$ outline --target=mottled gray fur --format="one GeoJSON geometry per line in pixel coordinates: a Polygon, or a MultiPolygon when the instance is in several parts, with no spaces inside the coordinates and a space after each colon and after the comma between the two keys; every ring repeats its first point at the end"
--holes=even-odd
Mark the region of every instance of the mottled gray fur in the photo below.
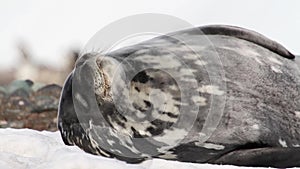
{"type": "MultiPolygon", "coordinates": [[[[136,45],[123,48],[107,54],[87,54],[79,60],[76,69],[80,69],[88,58],[96,58],[97,62],[95,72],[96,98],[100,112],[104,116],[100,122],[94,119],[92,115],[88,116],[89,109],[82,106],[79,110],[87,113],[81,124],[86,127],[75,129],[74,125],[79,123],[75,113],[73,100],[72,96],[70,87],[73,78],[79,78],[71,74],[62,95],[59,116],[59,128],[65,143],[77,145],[88,152],[121,159],[130,162],[137,162],[152,157],[203,163],[217,163],[256,166],[273,166],[277,167],[300,166],[300,93],[300,72],[297,64],[298,58],[293,55],[281,45],[253,31],[237,27],[218,25],[213,25],[185,30],[158,37],[136,45]],[[209,114],[213,97],[217,100],[221,98],[226,98],[221,120],[218,123],[217,127],[204,143],[200,142],[204,123],[209,114]],[[222,84],[212,84],[212,74],[206,70],[213,67],[220,68],[222,84]],[[112,77],[108,77],[118,64],[121,64],[123,74],[115,82],[112,77]],[[101,139],[90,141],[96,138],[91,136],[98,126],[106,127],[108,131],[98,134],[101,139]],[[127,131],[130,137],[117,135],[123,131],[127,131]],[[127,78],[131,82],[128,88],[123,88],[127,78]],[[170,144],[179,141],[181,143],[174,146],[170,144]],[[173,127],[178,121],[182,122],[177,126],[173,127]],[[214,57],[221,61],[216,63],[214,57]],[[78,141],[80,134],[84,137],[78,141]],[[187,97],[181,96],[184,91],[187,97]],[[102,59],[106,66],[101,65],[102,59]],[[115,89],[112,83],[117,83],[115,89]],[[285,158],[292,155],[294,158],[285,158]]],[[[91,98],[83,93],[79,98],[86,101],[74,101],[80,103],[91,102],[91,98]]],[[[77,82],[85,83],[86,80],[77,82]]]]}

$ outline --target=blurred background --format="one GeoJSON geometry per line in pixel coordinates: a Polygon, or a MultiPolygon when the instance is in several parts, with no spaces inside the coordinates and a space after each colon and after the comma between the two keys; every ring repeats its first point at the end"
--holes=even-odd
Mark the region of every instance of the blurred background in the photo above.
{"type": "Polygon", "coordinates": [[[182,19],[196,26],[212,24],[223,24],[234,25],[254,30],[282,44],[294,54],[300,54],[299,40],[300,36],[300,1],[296,0],[283,1],[279,0],[253,0],[249,1],[231,0],[222,1],[218,0],[153,0],[149,1],[143,0],[118,1],[114,0],[105,1],[93,0],[45,0],[41,1],[35,0],[0,0],[0,123],[0,127],[26,127],[41,130],[45,129],[56,130],[56,117],[58,101],[62,85],[66,77],[72,69],[80,51],[92,36],[99,30],[110,23],[127,16],[144,13],[159,13],[171,15],[182,19]]]}
{"type": "Polygon", "coordinates": [[[63,71],[69,72],[71,68],[65,68],[71,66],[77,54],[87,41],[100,29],[106,25],[118,19],[135,14],[144,13],[159,13],[168,14],[185,20],[196,26],[211,24],[226,24],[235,25],[255,30],[281,43],[293,53],[300,54],[300,46],[298,42],[300,35],[300,1],[296,0],[290,0],[285,2],[278,0],[266,0],[262,1],[256,0],[247,1],[231,0],[224,1],[212,0],[178,0],[175,2],[171,0],[158,1],[160,0],[144,1],[138,0],[122,1],[112,0],[108,1],[58,0],[46,0],[42,1],[34,0],[0,0],[0,69],[1,73],[0,84],[6,84],[15,79],[30,79],[47,83],[53,83],[62,84],[67,73],[63,71]],[[48,71],[53,72],[51,78],[46,78],[48,71]]]}

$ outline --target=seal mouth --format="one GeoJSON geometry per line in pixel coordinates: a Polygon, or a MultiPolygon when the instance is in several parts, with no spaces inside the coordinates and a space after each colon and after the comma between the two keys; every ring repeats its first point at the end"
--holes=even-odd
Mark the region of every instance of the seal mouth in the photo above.
{"type": "Polygon", "coordinates": [[[96,60],[96,68],[94,80],[95,93],[97,97],[96,97],[97,99],[101,98],[102,100],[112,102],[113,98],[112,100],[111,84],[112,82],[107,73],[104,69],[105,68],[105,64],[107,64],[107,61],[104,60],[103,57],[98,57],[96,60]]]}

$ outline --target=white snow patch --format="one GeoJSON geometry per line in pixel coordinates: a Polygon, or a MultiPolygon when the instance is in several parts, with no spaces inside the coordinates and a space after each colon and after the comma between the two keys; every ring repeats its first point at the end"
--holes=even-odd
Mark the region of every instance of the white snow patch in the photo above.
{"type": "Polygon", "coordinates": [[[75,146],[66,146],[61,139],[59,132],[49,132],[45,131],[41,132],[28,129],[0,129],[0,133],[1,137],[0,142],[0,169],[104,169],[114,169],[118,168],[129,169],[155,169],[159,168],[178,169],[176,168],[185,169],[252,169],[249,167],[241,167],[226,165],[199,164],[165,160],[159,159],[148,160],[138,164],[130,164],[117,160],[89,154],[84,152],[75,146]]]}

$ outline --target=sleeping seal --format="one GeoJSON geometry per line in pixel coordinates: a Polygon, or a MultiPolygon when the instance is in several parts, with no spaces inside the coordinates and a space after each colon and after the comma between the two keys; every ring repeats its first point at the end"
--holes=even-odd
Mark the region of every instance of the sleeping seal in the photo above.
{"type": "Polygon", "coordinates": [[[156,158],[201,163],[226,164],[249,166],[286,167],[300,166],[300,72],[296,63],[298,59],[281,45],[253,31],[237,27],[222,25],[213,25],[184,30],[157,37],[138,44],[107,53],[87,53],[78,60],[75,68],[65,82],[60,101],[58,119],[58,126],[64,143],[68,145],[76,145],[86,152],[107,157],[120,159],[130,163],[136,163],[151,158],[156,158]]]}

